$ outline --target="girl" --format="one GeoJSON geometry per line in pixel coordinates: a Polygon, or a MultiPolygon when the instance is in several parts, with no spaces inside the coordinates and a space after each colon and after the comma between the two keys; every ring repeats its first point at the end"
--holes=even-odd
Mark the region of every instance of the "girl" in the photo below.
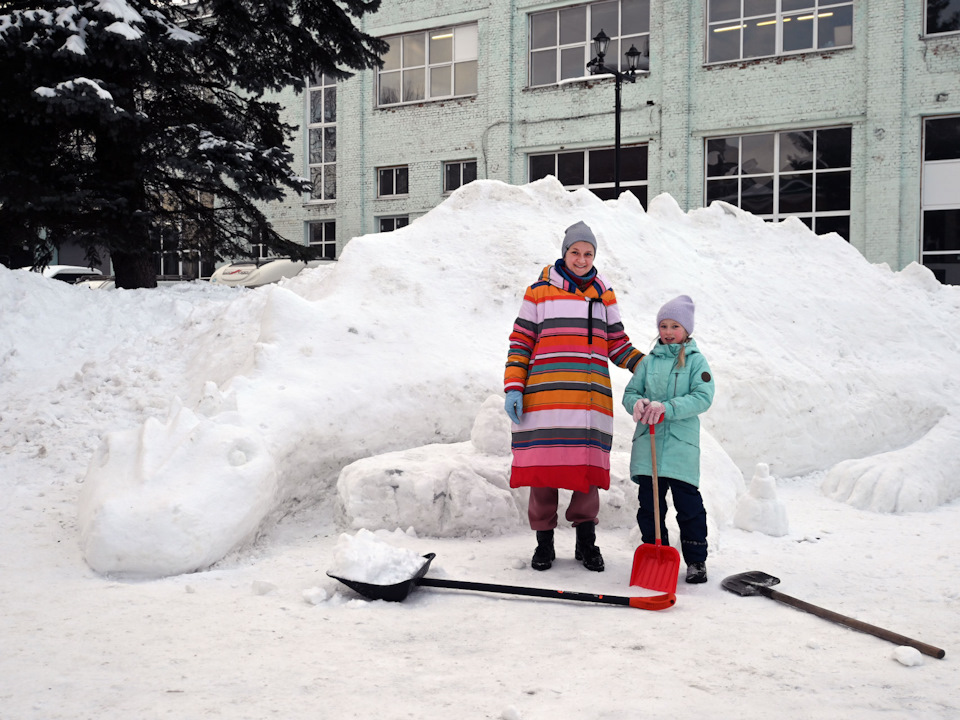
{"type": "Polygon", "coordinates": [[[643,363],[639,364],[624,393],[623,405],[638,423],[633,440],[630,467],[631,479],[639,485],[637,518],[644,544],[655,541],[649,425],[663,422],[663,429],[655,433],[662,543],[669,544],[666,526],[666,491],[670,488],[680,531],[681,552],[687,565],[686,583],[706,583],[707,534],[706,513],[698,487],[700,478],[699,415],[711,406],[715,389],[710,367],[691,336],[694,326],[694,304],[689,296],[681,295],[664,305],[657,314],[659,340],[643,363]]]}

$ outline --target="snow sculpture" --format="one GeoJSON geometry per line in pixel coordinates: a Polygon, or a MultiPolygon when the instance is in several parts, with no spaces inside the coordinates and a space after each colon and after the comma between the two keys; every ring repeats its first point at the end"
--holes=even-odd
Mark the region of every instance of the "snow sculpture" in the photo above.
{"type": "Polygon", "coordinates": [[[446,537],[482,532],[495,534],[513,530],[519,525],[521,516],[517,501],[509,487],[509,428],[501,397],[491,396],[483,404],[475,421],[470,441],[451,444],[434,444],[357,460],[343,469],[337,483],[340,511],[352,529],[385,530],[412,526],[418,534],[446,537]]]}
{"type": "Polygon", "coordinates": [[[824,479],[820,489],[826,496],[861,509],[879,512],[905,512],[928,511],[960,497],[960,455],[956,452],[944,452],[943,448],[960,448],[960,416],[947,414],[941,417],[931,430],[910,445],[901,449],[839,463],[831,468],[824,479]],[[930,458],[936,458],[936,462],[930,462],[930,458]]]}
{"type": "Polygon", "coordinates": [[[212,419],[199,416],[176,401],[166,423],[150,418],[139,428],[107,434],[91,461],[81,494],[78,517],[81,549],[88,565],[97,572],[138,577],[158,577],[195,571],[208,567],[253,536],[275,502],[277,479],[274,462],[262,440],[243,425],[233,423],[236,413],[223,413],[212,419]]]}
{"type": "Polygon", "coordinates": [[[788,519],[785,505],[777,498],[775,479],[769,474],[769,466],[765,463],[758,463],[748,490],[739,499],[734,517],[734,525],[743,530],[760,532],[775,537],[780,537],[788,534],[788,519]]]}

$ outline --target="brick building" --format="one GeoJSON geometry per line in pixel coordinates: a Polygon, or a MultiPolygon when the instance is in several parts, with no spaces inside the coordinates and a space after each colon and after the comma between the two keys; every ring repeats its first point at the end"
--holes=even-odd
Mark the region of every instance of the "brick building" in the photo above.
{"type": "Polygon", "coordinates": [[[687,210],[721,199],[774,221],[794,214],[819,233],[838,231],[871,261],[899,269],[916,260],[928,265],[942,281],[960,285],[960,0],[606,0],[587,4],[544,0],[491,0],[484,6],[464,0],[397,0],[363,20],[362,29],[391,43],[384,66],[335,84],[321,77],[304,96],[282,96],[286,121],[302,128],[294,147],[303,173],[315,181],[311,196],[290,196],[265,208],[280,233],[295,241],[322,245],[326,257],[334,257],[351,237],[398,228],[439,204],[449,192],[477,177],[521,184],[552,173],[568,188],[588,187],[603,198],[615,197],[613,170],[615,80],[587,74],[586,64],[596,55],[593,39],[601,29],[612,39],[604,62],[626,69],[625,51],[632,45],[645,54],[649,70],[622,85],[620,189],[635,192],[642,202],[667,191],[687,210]]]}

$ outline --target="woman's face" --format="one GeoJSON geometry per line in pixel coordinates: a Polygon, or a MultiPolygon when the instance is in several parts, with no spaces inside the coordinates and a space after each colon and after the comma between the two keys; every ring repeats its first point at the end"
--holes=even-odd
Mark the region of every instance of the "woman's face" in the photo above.
{"type": "Polygon", "coordinates": [[[580,241],[573,244],[567,251],[563,259],[566,266],[569,270],[579,277],[583,277],[593,268],[594,256],[594,246],[584,241],[580,241]]]}
{"type": "Polygon", "coordinates": [[[684,343],[687,338],[687,334],[682,325],[671,319],[665,319],[660,322],[659,327],[660,340],[664,344],[684,343]]]}

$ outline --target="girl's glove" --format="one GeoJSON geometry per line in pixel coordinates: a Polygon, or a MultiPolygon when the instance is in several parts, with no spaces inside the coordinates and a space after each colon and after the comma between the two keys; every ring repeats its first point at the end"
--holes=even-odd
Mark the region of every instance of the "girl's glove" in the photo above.
{"type": "Polygon", "coordinates": [[[632,413],[634,421],[639,423],[645,410],[650,403],[649,399],[645,398],[640,398],[634,405],[633,413],[632,413]]]}
{"type": "Polygon", "coordinates": [[[511,390],[506,393],[505,406],[505,410],[512,422],[519,424],[523,413],[523,393],[515,390],[511,390]]]}
{"type": "Polygon", "coordinates": [[[644,410],[640,422],[650,425],[659,423],[663,418],[665,407],[663,403],[656,401],[651,401],[644,410]]]}

